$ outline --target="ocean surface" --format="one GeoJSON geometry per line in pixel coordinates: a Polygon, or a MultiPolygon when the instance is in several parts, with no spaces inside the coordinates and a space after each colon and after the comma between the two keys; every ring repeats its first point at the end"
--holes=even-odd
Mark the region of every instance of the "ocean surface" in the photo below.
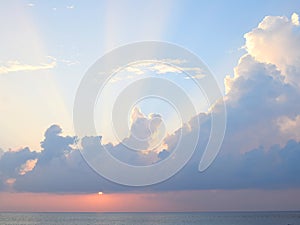
{"type": "Polygon", "coordinates": [[[300,212],[246,212],[233,213],[228,213],[0,213],[0,225],[197,225],[273,225],[300,225],[300,212]]]}

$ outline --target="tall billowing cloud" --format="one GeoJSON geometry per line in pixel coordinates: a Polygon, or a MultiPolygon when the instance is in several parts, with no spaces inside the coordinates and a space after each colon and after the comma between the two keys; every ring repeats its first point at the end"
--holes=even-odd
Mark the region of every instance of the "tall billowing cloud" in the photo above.
{"type": "Polygon", "coordinates": [[[242,57],[234,71],[234,77],[225,77],[225,84],[227,92],[226,99],[227,105],[229,112],[228,124],[229,132],[227,141],[233,143],[238,142],[240,146],[239,150],[246,151],[261,145],[269,147],[275,144],[279,144],[283,145],[290,139],[297,138],[291,131],[295,126],[297,117],[300,113],[300,105],[297,103],[300,96],[300,53],[298,50],[300,46],[300,28],[296,22],[294,13],[291,20],[286,17],[270,16],[265,17],[258,27],[254,29],[245,35],[246,42],[245,47],[247,54],[242,57]]]}
{"type": "Polygon", "coordinates": [[[249,33],[245,34],[246,42],[245,46],[249,54],[253,56],[256,60],[260,62],[267,63],[275,65],[277,69],[281,72],[285,79],[283,80],[287,83],[300,87],[300,53],[299,48],[300,44],[299,17],[295,12],[290,19],[286,17],[267,16],[258,26],[249,33]]]}

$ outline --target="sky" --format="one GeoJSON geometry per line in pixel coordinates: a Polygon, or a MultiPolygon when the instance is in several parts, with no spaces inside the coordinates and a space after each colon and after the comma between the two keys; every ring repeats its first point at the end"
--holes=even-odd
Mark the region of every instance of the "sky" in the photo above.
{"type": "MultiPolygon", "coordinates": [[[[0,3],[0,47],[0,211],[197,211],[290,210],[300,210],[300,165],[300,107],[298,103],[300,95],[300,3],[296,1],[156,1],[20,1],[14,0],[0,3]],[[97,95],[93,111],[96,134],[84,133],[79,142],[76,127],[76,106],[81,86],[101,57],[117,51],[125,45],[145,41],[159,41],[176,45],[201,59],[203,65],[198,66],[155,48],[151,54],[164,61],[145,61],[116,70],[116,74],[97,95]],[[222,142],[208,168],[200,173],[198,169],[200,159],[204,157],[209,143],[219,143],[212,136],[214,122],[225,115],[222,105],[226,106],[226,131],[216,129],[222,142]],[[94,155],[98,150],[102,153],[106,151],[124,164],[148,168],[156,164],[161,170],[150,176],[138,173],[133,179],[129,170],[118,170],[94,155]],[[170,170],[161,166],[173,160],[182,162],[176,171],[169,176],[170,170]],[[125,185],[134,181],[148,182],[157,175],[166,178],[150,185],[125,185]],[[200,88],[195,84],[203,82],[210,74],[216,85],[200,88]],[[118,100],[129,111],[124,115],[121,110],[115,115],[113,110],[118,100]],[[183,163],[176,150],[184,152],[193,151],[183,163]],[[156,99],[148,94],[156,90],[164,96],[156,99]],[[156,79],[164,80],[166,86],[160,89],[156,79]],[[148,78],[149,82],[139,85],[138,81],[148,78]],[[122,124],[127,130],[118,132],[122,124]]],[[[138,51],[128,51],[126,59],[142,53],[138,51]]],[[[101,80],[104,76],[99,73],[97,78],[101,80]]]]}

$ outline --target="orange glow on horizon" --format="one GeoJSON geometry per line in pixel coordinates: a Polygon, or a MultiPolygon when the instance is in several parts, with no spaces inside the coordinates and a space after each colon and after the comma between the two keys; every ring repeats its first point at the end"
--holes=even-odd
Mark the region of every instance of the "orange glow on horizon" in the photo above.
{"type": "Polygon", "coordinates": [[[300,208],[300,189],[282,190],[252,190],[206,190],[161,192],[153,193],[102,193],[101,197],[94,197],[100,193],[84,194],[58,194],[36,193],[26,193],[0,192],[0,212],[162,212],[220,211],[236,211],[237,209],[266,211],[281,210],[287,209],[291,210],[300,208]],[[289,196],[294,196],[292,200],[289,196]]]}
{"type": "Polygon", "coordinates": [[[95,197],[95,193],[92,194],[59,194],[37,193],[0,193],[0,211],[37,212],[133,212],[162,210],[162,207],[171,207],[160,203],[159,198],[155,197],[157,194],[116,193],[112,194],[108,193],[99,192],[96,193],[99,197],[95,197]]]}

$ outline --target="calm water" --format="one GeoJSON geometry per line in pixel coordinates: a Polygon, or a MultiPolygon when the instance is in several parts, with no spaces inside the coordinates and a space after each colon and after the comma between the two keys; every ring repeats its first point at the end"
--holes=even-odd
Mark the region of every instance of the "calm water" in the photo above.
{"type": "Polygon", "coordinates": [[[300,225],[300,212],[261,212],[257,213],[0,213],[0,225],[151,225],[195,225],[193,224],[202,225],[289,225],[300,225]]]}

